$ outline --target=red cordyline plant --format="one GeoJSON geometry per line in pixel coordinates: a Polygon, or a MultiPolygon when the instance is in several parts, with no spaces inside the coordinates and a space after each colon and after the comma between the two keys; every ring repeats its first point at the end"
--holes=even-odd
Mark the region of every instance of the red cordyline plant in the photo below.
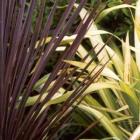
{"type": "MultiPolygon", "coordinates": [[[[93,70],[74,90],[71,95],[67,98],[65,102],[60,105],[55,112],[49,114],[50,106],[45,106],[48,102],[67,81],[72,77],[76,70],[76,68],[72,68],[70,73],[66,72],[71,66],[62,60],[73,60],[79,46],[91,23],[92,19],[96,17],[95,10],[92,10],[79,24],[75,32],[76,33],[76,37],[72,44],[68,47],[65,50],[58,60],[51,73],[38,94],[38,98],[30,108],[26,108],[27,99],[34,93],[33,88],[35,84],[43,74],[49,60],[65,36],[70,30],[80,11],[86,3],[86,0],[80,0],[78,8],[74,9],[75,0],[69,0],[68,4],[57,25],[51,34],[51,29],[54,15],[56,13],[58,1],[55,1],[47,17],[46,21],[44,21],[44,14],[46,7],[46,0],[39,0],[41,1],[33,0],[1,0],[0,5],[0,140],[39,140],[46,139],[51,140],[65,122],[69,120],[69,116],[73,109],[72,106],[92,82],[96,79],[103,69],[106,64],[97,72],[93,76],[92,72],[96,69],[96,66],[93,70]],[[34,12],[37,6],[39,6],[37,15],[35,17],[35,22],[33,23],[32,17],[34,16],[34,12]],[[46,39],[51,35],[51,39],[46,45],[46,39]],[[44,93],[47,89],[48,94],[44,97],[44,93]],[[28,6],[25,4],[28,3],[28,6]]],[[[75,80],[70,82],[69,87],[65,92],[71,87],[80,76],[88,67],[93,60],[91,60],[80,74],[78,74],[75,80]]],[[[79,104],[80,100],[75,103],[79,104]]],[[[88,58],[88,54],[84,59],[88,58]]],[[[100,50],[97,55],[100,53],[100,50]]]]}

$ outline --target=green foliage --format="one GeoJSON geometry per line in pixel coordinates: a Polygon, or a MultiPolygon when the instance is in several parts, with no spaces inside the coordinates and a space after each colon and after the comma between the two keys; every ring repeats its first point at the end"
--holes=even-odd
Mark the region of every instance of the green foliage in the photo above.
{"type": "MultiPolygon", "coordinates": [[[[136,44],[138,47],[140,42],[134,43],[134,37],[132,33],[134,32],[134,24],[136,27],[135,33],[136,31],[139,39],[139,27],[133,19],[133,16],[135,8],[135,1],[132,1],[132,5],[124,4],[124,1],[120,0],[109,0],[105,1],[101,1],[100,7],[104,7],[106,3],[106,9],[102,11],[90,27],[88,32],[86,33],[85,38],[77,50],[76,55],[74,60],[63,60],[62,63],[68,64],[66,73],[68,74],[72,73],[72,68],[75,68],[75,72],[66,83],[66,85],[60,86],[59,90],[42,106],[41,113],[47,108],[51,107],[56,110],[67,101],[74,95],[76,96],[75,92],[78,87],[82,88],[86,77],[90,80],[102,69],[101,77],[97,79],[84,90],[79,98],[75,98],[73,104],[71,104],[66,112],[71,112],[71,108],[75,109],[72,114],[73,122],[78,126],[82,126],[82,128],[88,129],[90,124],[97,121],[98,122],[93,129],[88,130],[90,134],[94,134],[95,137],[91,137],[94,135],[85,135],[86,138],[111,139],[127,140],[132,134],[134,130],[139,124],[140,108],[140,97],[139,93],[140,89],[140,73],[137,61],[135,56],[139,57],[139,48],[136,48],[136,44]],[[108,34],[114,36],[107,43],[104,38],[108,38],[108,34]],[[103,68],[109,58],[111,59],[108,64],[104,69],[103,68]],[[108,30],[99,30],[100,28],[108,30]],[[130,32],[126,35],[127,30],[130,32]],[[95,58],[94,54],[98,54],[95,58]],[[70,88],[67,88],[70,84],[70,88]]],[[[40,95],[41,90],[45,83],[48,79],[52,72],[52,71],[43,77],[34,84],[33,90],[39,94],[28,97],[25,107],[33,107],[40,95]]],[[[70,31],[70,33],[65,34],[65,37],[61,41],[56,51],[62,53],[66,48],[71,47],[77,35],[70,31]]],[[[56,27],[59,17],[67,6],[68,1],[60,0],[56,10],[59,11],[55,13],[52,29],[56,27]]],[[[84,18],[91,6],[96,4],[97,0],[91,0],[82,10],[79,14],[81,19],[84,20],[84,18]]],[[[39,102],[42,104],[43,100],[48,97],[51,89],[55,88],[55,84],[56,80],[55,79],[50,82],[49,87],[45,91],[39,102]]],[[[64,129],[55,133],[55,138],[67,135],[64,129]]],[[[48,44],[52,38],[51,33],[44,43],[48,44]]],[[[51,6],[48,6],[44,14],[46,18],[51,6]]],[[[35,22],[37,11],[33,17],[33,23],[35,22]]],[[[57,74],[58,77],[61,76],[62,68],[57,74]]],[[[69,130],[75,129],[74,127],[68,126],[69,130]]],[[[60,127],[61,121],[55,124],[60,127]]],[[[53,0],[47,4],[53,4],[53,0]]],[[[36,67],[31,71],[34,73],[36,67]]],[[[54,112],[51,110],[49,116],[54,112]]],[[[54,125],[51,130],[55,129],[54,125]]],[[[75,4],[75,8],[79,5],[75,4]]],[[[61,84],[60,80],[57,84],[61,84]]],[[[97,9],[98,13],[101,10],[97,9]]],[[[68,135],[73,135],[73,132],[68,135]]],[[[60,120],[64,118],[61,116],[60,120]]],[[[36,44],[38,44],[38,40],[36,44]]]]}
{"type": "MultiPolygon", "coordinates": [[[[124,26],[123,30],[121,28],[121,35],[123,31],[125,33],[125,41],[119,38],[114,34],[120,45],[116,44],[116,40],[115,42],[113,37],[105,47],[97,58],[88,68],[86,73],[83,73],[78,80],[79,83],[84,80],[83,78],[90,73],[93,67],[100,61],[102,66],[104,63],[102,60],[108,59],[109,56],[111,59],[110,63],[107,66],[101,73],[102,77],[97,80],[96,83],[91,84],[85,91],[83,95],[84,99],[79,105],[74,104],[73,106],[80,110],[75,113],[73,117],[78,124],[82,124],[86,127],[95,121],[100,122],[92,129],[97,134],[101,134],[94,137],[87,136],[86,138],[98,138],[127,140],[132,134],[134,130],[139,124],[140,109],[139,88],[140,72],[136,61],[135,54],[139,52],[139,48],[135,48],[133,42],[131,42],[129,35],[131,32],[126,35],[126,30],[124,26]]],[[[102,31],[97,29],[97,27],[94,22],[87,33],[85,38],[90,42],[88,47],[94,48],[94,53],[95,52],[98,53],[99,49],[104,43],[100,34],[108,34],[108,32],[102,31]],[[95,48],[95,44],[99,45],[95,48]]],[[[93,57],[92,52],[85,61],[78,62],[76,61],[64,61],[77,68],[77,72],[78,74],[93,57]]],[[[84,43],[82,43],[77,51],[77,56],[82,60],[88,53],[89,49],[87,49],[87,45],[84,43]]],[[[65,102],[63,101],[71,95],[71,91],[67,91],[67,93],[56,98],[52,99],[52,103],[58,103],[65,102]]],[[[63,39],[62,43],[66,48],[65,44],[72,44],[74,36],[70,36],[63,39]]],[[[107,14],[111,14],[113,10],[122,8],[127,7],[131,7],[135,9],[135,7],[127,5],[122,5],[118,6],[112,7],[107,14]]],[[[86,13],[86,9],[83,9],[80,14],[82,19],[86,13]]],[[[107,9],[102,12],[97,19],[102,17],[102,15],[106,14],[107,9]]],[[[133,22],[128,18],[131,24],[133,22]]],[[[118,14],[117,10],[114,14],[118,14]]],[[[65,92],[62,89],[61,93],[65,92]]],[[[90,132],[94,134],[91,129],[90,132]]],[[[61,46],[59,50],[64,51],[61,49],[61,46]]],[[[29,99],[29,102],[33,99],[29,99]]],[[[132,30],[134,31],[134,26],[132,30]]],[[[135,37],[132,35],[133,39],[135,37]]],[[[124,12],[124,10],[120,12],[124,12]]],[[[116,4],[117,3],[111,3],[116,4]]]]}
{"type": "MultiPolygon", "coordinates": [[[[139,48],[135,49],[134,44],[130,45],[130,39],[128,34],[124,42],[122,39],[120,48],[115,43],[113,39],[111,39],[110,43],[105,47],[104,52],[101,52],[102,56],[106,56],[104,54],[107,50],[107,54],[111,57],[111,61],[108,66],[107,68],[113,71],[114,75],[118,75],[119,79],[115,79],[109,71],[110,75],[102,75],[104,76],[97,81],[103,83],[99,86],[97,86],[98,88],[96,91],[92,90],[94,91],[89,90],[89,94],[82,103],[82,104],[78,106],[80,110],[85,112],[85,114],[90,114],[92,119],[94,120],[96,118],[104,128],[109,135],[110,136],[114,137],[117,139],[124,140],[129,138],[132,134],[134,130],[139,124],[140,107],[139,90],[138,86],[139,88],[140,73],[134,54],[139,52],[139,48]],[[108,83],[109,81],[110,83],[108,89],[104,89],[104,84],[108,83]],[[116,84],[117,89],[110,84],[112,83],[116,84]],[[119,116],[115,113],[121,113],[121,116],[119,116]]],[[[91,42],[92,45],[94,41],[93,38],[96,40],[96,44],[100,45],[102,41],[100,35],[94,36],[94,38],[91,34],[92,37],[88,37],[91,42]],[[98,38],[98,40],[95,39],[98,38]]],[[[71,62],[71,64],[81,69],[85,62],[82,64],[77,64],[76,66],[76,62],[71,62]]],[[[82,56],[83,51],[79,49],[78,51],[79,57],[83,57],[82,56]]],[[[90,32],[94,32],[95,28],[94,29],[91,25],[90,32]]],[[[85,49],[84,51],[85,55],[87,53],[85,49]]],[[[102,58],[98,57],[99,61],[102,58]]],[[[106,70],[104,69],[103,73],[106,70]]],[[[89,57],[93,57],[92,55],[89,57]]],[[[96,61],[93,63],[97,63],[96,61]]],[[[108,137],[108,135],[105,136],[108,137]]],[[[133,30],[134,32],[134,27],[133,30]]],[[[92,68],[92,63],[91,66],[92,68]]],[[[139,134],[138,130],[137,131],[139,134]]]]}

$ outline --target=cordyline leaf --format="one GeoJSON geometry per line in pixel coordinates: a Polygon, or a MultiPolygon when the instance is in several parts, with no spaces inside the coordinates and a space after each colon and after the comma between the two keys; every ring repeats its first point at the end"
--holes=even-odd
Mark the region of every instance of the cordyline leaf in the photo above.
{"type": "Polygon", "coordinates": [[[114,65],[117,72],[121,79],[122,78],[123,80],[123,70],[124,70],[123,66],[123,62],[121,58],[122,57],[118,57],[120,56],[111,48],[107,46],[106,45],[106,49],[109,55],[109,56],[113,56],[111,60],[113,64],[114,65]]]}
{"type": "MultiPolygon", "coordinates": [[[[113,36],[121,42],[121,39],[114,34],[113,34],[110,32],[102,30],[96,30],[98,29],[95,30],[91,29],[91,26],[88,32],[87,32],[84,38],[89,38],[89,39],[99,35],[106,34],[112,35],[113,36]]],[[[61,45],[68,44],[72,43],[76,36],[76,33],[75,35],[67,36],[64,37],[61,43],[61,45]]],[[[39,45],[42,45],[45,40],[46,45],[51,39],[51,37],[49,37],[47,38],[42,40],[41,44],[39,45]]],[[[37,47],[40,42],[41,41],[37,41],[36,46],[37,47]]]]}
{"type": "Polygon", "coordinates": [[[122,127],[119,126],[119,127],[122,131],[123,132],[129,137],[131,136],[131,133],[122,127]]]}
{"type": "MultiPolygon", "coordinates": [[[[55,96],[46,104],[48,106],[53,104],[58,104],[58,103],[61,103],[64,102],[70,96],[70,93],[67,93],[63,95],[59,93],[58,94],[55,94],[55,96]],[[57,95],[57,96],[56,96],[57,95]]],[[[31,106],[34,105],[37,99],[38,99],[38,96],[34,96],[34,97],[29,97],[28,101],[27,101],[26,106],[31,106]]],[[[43,96],[40,102],[43,101],[43,100],[46,97],[46,95],[43,96]]]]}
{"type": "Polygon", "coordinates": [[[111,120],[112,123],[117,123],[122,121],[129,120],[129,119],[132,120],[133,116],[126,116],[122,117],[111,120]]]}
{"type": "MultiPolygon", "coordinates": [[[[135,26],[135,48],[139,50],[140,50],[140,16],[139,12],[140,8],[140,0],[138,0],[137,3],[136,7],[135,20],[134,22],[135,26]]],[[[136,59],[137,65],[139,69],[140,72],[140,58],[139,60],[140,56],[140,52],[138,50],[136,53],[136,59]]]]}
{"type": "Polygon", "coordinates": [[[34,90],[38,88],[42,88],[41,87],[47,79],[48,79],[49,75],[46,75],[42,77],[42,78],[38,80],[34,86],[34,90]]]}
{"type": "Polygon", "coordinates": [[[140,137],[140,126],[138,126],[134,131],[130,138],[130,140],[138,140],[140,137]]]}
{"type": "MultiPolygon", "coordinates": [[[[101,75],[112,78],[116,80],[119,80],[119,77],[114,73],[113,72],[113,71],[108,68],[105,68],[101,74],[101,75]]],[[[66,60],[64,61],[70,64],[80,68],[83,69],[83,68],[86,64],[87,63],[75,61],[70,61],[66,60]]],[[[87,70],[90,71],[91,71],[92,67],[96,66],[93,64],[91,64],[87,70]]]]}
{"type": "MultiPolygon", "coordinates": [[[[79,25],[76,28],[76,33],[69,47],[66,48],[60,57],[59,57],[50,74],[44,77],[46,68],[50,59],[53,55],[58,47],[66,36],[70,33],[72,27],[80,12],[86,3],[86,0],[81,0],[77,8],[74,9],[75,0],[70,0],[62,13],[56,26],[53,26],[53,20],[57,11],[58,0],[55,0],[49,12],[45,15],[47,0],[23,0],[19,1],[15,0],[1,0],[0,9],[0,81],[0,140],[41,140],[47,138],[51,140],[61,127],[65,121],[60,125],[63,119],[67,120],[68,116],[72,109],[72,106],[87,89],[98,77],[108,62],[106,62],[96,70],[98,66],[93,67],[89,74],[73,90],[69,97],[55,101],[56,98],[60,98],[59,91],[62,97],[68,94],[62,95],[61,90],[65,90],[67,93],[67,89],[64,89],[64,85],[72,78],[77,69],[73,68],[72,73],[68,73],[68,71],[71,66],[67,63],[63,62],[63,60],[74,60],[78,48],[91,25],[92,20],[97,18],[96,9],[92,9],[85,19],[80,21],[79,25]],[[51,108],[51,104],[57,103],[64,101],[60,106],[56,106],[57,110],[54,112],[50,113],[51,108]],[[33,97],[34,99],[34,94],[37,94],[31,107],[26,108],[29,99],[33,97]],[[54,132],[52,135],[52,128],[54,132]],[[42,76],[43,78],[39,80],[42,76]],[[48,104],[48,106],[44,105],[48,104]]],[[[92,62],[92,58],[87,64],[82,72],[78,75],[76,75],[77,79],[83,74],[92,62]]],[[[72,88],[75,83],[74,81],[68,85],[72,88]]],[[[89,52],[85,58],[86,60],[90,53],[89,52]]]]}
{"type": "Polygon", "coordinates": [[[124,105],[126,106],[123,106],[116,111],[119,112],[120,112],[129,108],[128,105],[124,105]]]}
{"type": "Polygon", "coordinates": [[[122,40],[122,45],[124,60],[124,80],[126,83],[130,83],[131,71],[131,55],[129,41],[129,34],[127,34],[126,40],[124,43],[122,40]]]}
{"type": "Polygon", "coordinates": [[[88,113],[90,113],[90,114],[98,119],[106,129],[111,136],[121,139],[125,139],[125,136],[124,135],[117,126],[113,124],[110,120],[110,118],[105,116],[104,114],[97,110],[87,106],[83,105],[79,105],[78,107],[80,107],[78,108],[88,113]]]}
{"type": "Polygon", "coordinates": [[[140,54],[140,49],[132,47],[130,49],[135,52],[139,52],[140,54]]]}
{"type": "MultiPolygon", "coordinates": [[[[77,55],[81,58],[83,58],[88,54],[87,50],[82,46],[84,45],[80,45],[77,51],[77,55]]],[[[92,58],[93,57],[89,55],[87,59],[84,61],[88,63],[92,58]]]]}
{"type": "MultiPolygon", "coordinates": [[[[94,45],[95,47],[95,44],[99,43],[99,45],[95,50],[95,52],[97,52],[101,49],[103,44],[104,44],[102,39],[99,33],[98,35],[97,35],[93,37],[94,36],[89,36],[90,41],[93,47],[94,45]]],[[[93,35],[93,32],[98,32],[98,30],[96,25],[93,20],[92,23],[90,27],[88,32],[87,33],[87,34],[91,34],[92,33],[93,35]]],[[[102,58],[103,55],[105,57],[103,62],[107,60],[108,60],[108,56],[106,50],[104,49],[101,51],[103,52],[98,55],[98,59],[101,60],[102,58]]],[[[84,19],[86,15],[88,15],[89,14],[87,10],[84,8],[83,8],[80,13],[81,20],[82,19],[84,19]]],[[[101,4],[101,7],[104,6],[102,7],[106,6],[101,4]]],[[[75,7],[79,6],[75,4],[75,7]]]]}
{"type": "Polygon", "coordinates": [[[137,7],[130,5],[126,4],[122,4],[120,5],[114,6],[110,8],[106,9],[100,13],[100,14],[96,20],[96,24],[97,23],[102,20],[105,16],[115,10],[126,8],[131,8],[135,9],[137,7]]]}
{"type": "MultiPolygon", "coordinates": [[[[100,107],[96,106],[89,106],[97,110],[102,112],[106,112],[117,115],[117,116],[122,117],[130,117],[130,116],[125,115],[121,113],[119,113],[115,110],[114,110],[107,108],[102,107],[98,106],[100,107]]],[[[132,116],[131,115],[131,117],[132,117],[132,116]]]]}
{"type": "Polygon", "coordinates": [[[127,96],[124,96],[124,98],[127,103],[129,107],[129,111],[133,113],[134,120],[138,120],[139,116],[139,101],[135,92],[134,93],[134,89],[132,88],[127,84],[121,81],[120,84],[121,87],[124,93],[126,93],[127,96]]]}
{"type": "MultiPolygon", "coordinates": [[[[114,82],[98,82],[93,84],[92,84],[84,91],[83,95],[87,95],[94,92],[95,91],[103,89],[110,88],[114,89],[121,90],[118,84],[114,82]]],[[[64,89],[60,89],[58,93],[56,93],[52,99],[48,102],[48,105],[60,103],[64,102],[72,93],[72,91],[68,91],[67,93],[63,94],[64,93],[64,89]]],[[[26,106],[30,106],[34,104],[38,98],[39,96],[40,95],[35,95],[37,96],[29,97],[27,102],[26,105],[26,106]]],[[[45,98],[46,94],[47,94],[49,93],[44,93],[44,94],[41,101],[45,98]]]]}
{"type": "Polygon", "coordinates": [[[79,138],[89,131],[91,129],[96,126],[99,122],[100,121],[95,121],[97,122],[94,122],[89,126],[81,133],[73,140],[79,140],[79,138]]]}

